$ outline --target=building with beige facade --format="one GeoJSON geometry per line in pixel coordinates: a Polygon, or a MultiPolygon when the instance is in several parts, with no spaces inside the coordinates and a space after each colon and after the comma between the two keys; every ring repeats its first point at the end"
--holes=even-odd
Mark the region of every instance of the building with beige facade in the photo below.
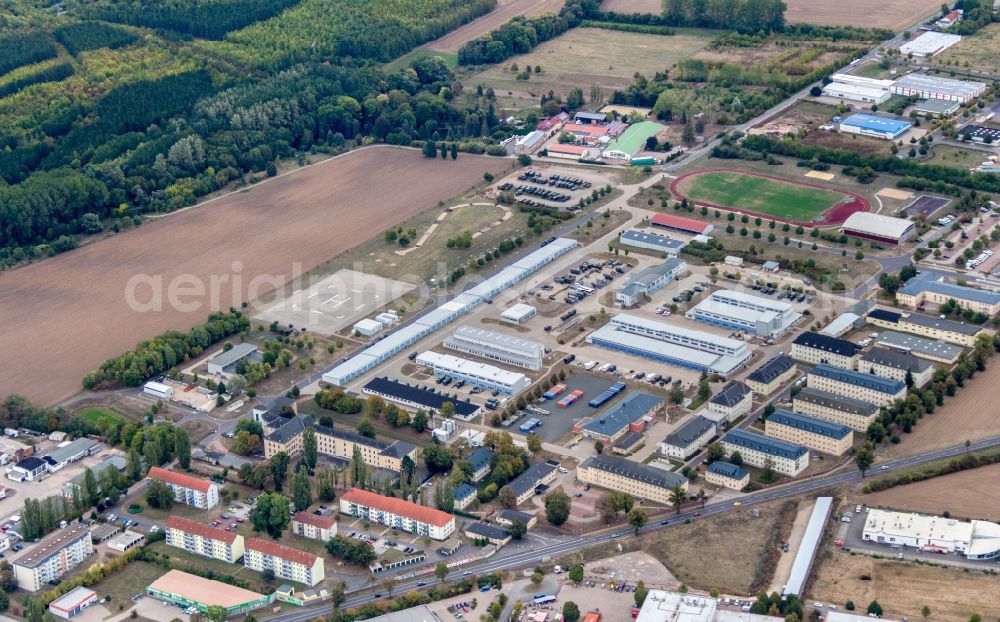
{"type": "Polygon", "coordinates": [[[93,552],[93,545],[89,526],[74,522],[69,526],[59,529],[45,537],[13,561],[14,574],[19,588],[28,591],[39,591],[50,582],[59,582],[63,576],[84,563],[93,552]]]}
{"type": "Polygon", "coordinates": [[[292,532],[297,535],[310,539],[319,540],[325,542],[331,540],[337,533],[337,526],[336,519],[331,516],[322,516],[306,511],[296,514],[291,520],[292,532]]]}
{"type": "Polygon", "coordinates": [[[809,452],[806,447],[778,439],[740,429],[733,429],[722,438],[721,442],[727,456],[731,459],[734,453],[739,453],[744,464],[759,468],[764,468],[770,463],[775,472],[789,476],[796,476],[807,468],[809,464],[809,452]]]}
{"type": "Polygon", "coordinates": [[[781,354],[768,360],[748,375],[745,381],[746,385],[754,392],[765,397],[775,392],[784,384],[793,380],[798,374],[798,370],[793,359],[789,355],[781,354]]]}
{"type": "Polygon", "coordinates": [[[678,474],[616,456],[600,454],[588,458],[577,467],[577,479],[584,483],[615,491],[628,493],[637,499],[647,500],[670,505],[670,491],[679,485],[686,491],[688,487],[688,479],[678,474]]]}
{"type": "Polygon", "coordinates": [[[713,485],[739,491],[743,490],[750,482],[749,472],[745,469],[737,465],[722,461],[714,461],[706,468],[705,475],[706,482],[713,485]]]}
{"type": "Polygon", "coordinates": [[[850,370],[840,369],[823,364],[818,365],[809,372],[807,382],[808,386],[821,390],[873,403],[877,406],[888,406],[897,400],[906,398],[907,388],[904,382],[850,370]]]}
{"type": "Polygon", "coordinates": [[[866,319],[869,324],[883,328],[909,333],[934,340],[939,340],[965,347],[973,347],[978,337],[991,334],[991,331],[981,326],[917,313],[901,313],[880,308],[876,308],[869,313],[866,319]]]}
{"type": "Polygon", "coordinates": [[[765,422],[765,435],[807,447],[816,451],[837,456],[842,455],[851,448],[853,441],[853,433],[851,428],[822,419],[781,409],[770,415],[765,422]]]}
{"type": "Polygon", "coordinates": [[[323,557],[260,538],[247,538],[245,544],[244,567],[259,572],[270,570],[278,578],[299,583],[311,587],[315,586],[325,578],[325,570],[323,557]]]}
{"type": "Polygon", "coordinates": [[[912,380],[914,388],[922,388],[931,381],[935,368],[927,361],[906,352],[882,347],[875,347],[862,354],[858,360],[858,371],[878,376],[905,382],[908,374],[912,380]]]}
{"type": "Polygon", "coordinates": [[[931,271],[926,271],[904,283],[896,293],[896,299],[902,305],[915,309],[921,308],[928,303],[938,305],[954,300],[959,306],[992,316],[1000,312],[1000,293],[948,282],[945,275],[931,271]]]}
{"type": "Polygon", "coordinates": [[[791,349],[791,357],[797,361],[814,365],[824,364],[839,368],[851,370],[855,369],[857,355],[861,349],[858,345],[846,340],[829,336],[814,332],[809,331],[801,333],[793,342],[791,349]]]}
{"type": "Polygon", "coordinates": [[[797,413],[819,418],[835,423],[847,426],[858,432],[866,432],[869,426],[875,421],[879,411],[878,407],[871,403],[866,401],[835,394],[810,387],[806,387],[794,396],[792,410],[797,413]]]}
{"type": "Polygon", "coordinates": [[[230,563],[236,563],[244,554],[244,536],[188,519],[173,515],[168,518],[165,531],[166,542],[170,546],[176,547],[194,554],[230,563]]]}
{"type": "Polygon", "coordinates": [[[735,421],[740,417],[752,410],[753,402],[752,392],[747,385],[737,381],[732,381],[726,385],[716,394],[709,399],[706,410],[701,414],[720,425],[735,421]]]}
{"type": "Polygon", "coordinates": [[[317,452],[322,455],[349,460],[353,458],[355,448],[359,448],[363,461],[370,467],[399,472],[403,458],[408,457],[416,462],[417,446],[404,441],[385,442],[366,437],[348,430],[320,425],[310,416],[295,416],[289,419],[273,416],[264,418],[262,422],[265,434],[264,445],[264,452],[266,460],[280,452],[284,452],[293,457],[302,452],[302,435],[307,426],[315,431],[317,442],[317,452]]]}

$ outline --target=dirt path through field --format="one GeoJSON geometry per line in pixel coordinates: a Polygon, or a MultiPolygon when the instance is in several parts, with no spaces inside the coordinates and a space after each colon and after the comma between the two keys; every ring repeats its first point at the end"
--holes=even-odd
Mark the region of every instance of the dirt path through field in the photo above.
{"type": "Polygon", "coordinates": [[[8,363],[0,367],[0,396],[18,392],[41,404],[51,404],[77,393],[83,375],[106,359],[133,347],[139,341],[169,329],[185,330],[203,321],[211,310],[237,305],[256,290],[259,295],[426,209],[471,188],[487,170],[496,174],[509,163],[504,160],[462,154],[456,161],[423,158],[419,151],[376,146],[310,166],[173,217],[162,219],[42,262],[0,275],[0,316],[5,320],[0,339],[0,351],[7,353],[8,363]],[[131,282],[135,300],[148,309],[155,306],[154,290],[162,302],[160,310],[139,310],[127,300],[131,282]]]}
{"type": "Polygon", "coordinates": [[[520,15],[529,17],[548,12],[557,13],[565,3],[565,0],[500,0],[494,10],[454,30],[442,37],[423,46],[436,51],[456,53],[463,44],[498,28],[514,17],[520,15]]]}

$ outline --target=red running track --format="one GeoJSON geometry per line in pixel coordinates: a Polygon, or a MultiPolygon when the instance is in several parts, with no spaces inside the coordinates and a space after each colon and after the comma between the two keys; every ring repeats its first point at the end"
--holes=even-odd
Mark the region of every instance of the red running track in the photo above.
{"type": "Polygon", "coordinates": [[[737,173],[744,175],[759,177],[784,183],[809,187],[843,194],[847,198],[821,213],[814,221],[797,221],[769,214],[715,204],[708,202],[689,200],[690,203],[726,211],[736,212],[769,220],[774,220],[804,227],[829,226],[841,224],[853,213],[870,211],[871,207],[869,201],[860,195],[852,192],[806,182],[794,181],[781,177],[759,173],[725,168],[710,168],[684,174],[672,180],[669,187],[672,194],[681,200],[689,197],[679,190],[679,184],[685,179],[706,173],[715,172],[737,173]]]}

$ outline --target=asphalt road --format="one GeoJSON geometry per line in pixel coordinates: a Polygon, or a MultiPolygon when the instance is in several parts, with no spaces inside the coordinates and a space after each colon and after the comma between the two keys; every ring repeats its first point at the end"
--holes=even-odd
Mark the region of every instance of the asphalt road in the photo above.
{"type": "MultiPolygon", "coordinates": [[[[460,580],[463,576],[487,574],[491,572],[532,566],[614,539],[633,536],[632,528],[619,528],[614,529],[520,552],[505,556],[499,556],[462,568],[450,577],[450,581],[460,580]]],[[[809,493],[816,493],[832,487],[861,481],[862,477],[859,471],[850,471],[797,482],[747,495],[739,500],[742,508],[809,493]]],[[[909,468],[924,463],[960,455],[970,451],[977,451],[1000,446],[1000,435],[973,443],[967,448],[961,445],[887,462],[878,466],[873,472],[882,475],[909,468]]],[[[664,521],[654,521],[639,532],[648,533],[691,521],[701,520],[735,510],[732,501],[706,505],[704,509],[688,511],[664,521]]],[[[266,619],[270,622],[304,622],[329,610],[332,605],[326,604],[289,611],[266,619]]],[[[418,583],[432,584],[436,581],[432,574],[419,579],[413,578],[399,582],[394,591],[400,594],[419,587],[418,583]]],[[[356,592],[345,601],[342,607],[354,607],[378,599],[369,589],[356,592]]]]}

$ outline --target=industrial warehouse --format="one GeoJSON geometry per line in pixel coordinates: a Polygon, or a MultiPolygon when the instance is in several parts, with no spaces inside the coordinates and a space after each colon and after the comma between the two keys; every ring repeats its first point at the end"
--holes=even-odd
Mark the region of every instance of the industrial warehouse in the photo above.
{"type": "Polygon", "coordinates": [[[856,113],[842,120],[838,126],[841,132],[866,136],[883,139],[893,140],[898,138],[911,128],[911,124],[905,121],[860,113],[856,113]]]}
{"type": "Polygon", "coordinates": [[[415,360],[417,364],[431,369],[436,377],[462,381],[485,390],[495,391],[508,396],[515,396],[527,389],[531,385],[531,380],[523,374],[509,371],[493,366],[450,355],[427,351],[418,355],[415,360]]]}
{"type": "Polygon", "coordinates": [[[778,337],[792,328],[802,317],[789,303],[729,290],[718,290],[711,294],[686,313],[686,318],[725,328],[746,332],[768,338],[778,337]]]}
{"type": "Polygon", "coordinates": [[[916,234],[916,224],[910,220],[865,212],[855,212],[849,216],[842,226],[846,235],[897,245],[905,242],[916,234]]]}
{"type": "Polygon", "coordinates": [[[539,342],[495,331],[476,328],[472,326],[462,325],[444,341],[443,347],[509,365],[536,371],[541,368],[545,351],[544,345],[539,342]]]}

